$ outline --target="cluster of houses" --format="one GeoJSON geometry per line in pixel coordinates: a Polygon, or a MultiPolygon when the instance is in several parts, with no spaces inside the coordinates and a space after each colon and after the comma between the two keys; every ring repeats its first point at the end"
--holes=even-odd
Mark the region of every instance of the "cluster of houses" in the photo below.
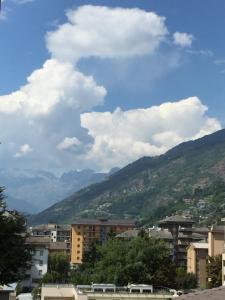
{"type": "MultiPolygon", "coordinates": [[[[71,264],[81,264],[84,252],[91,245],[94,240],[105,242],[109,234],[113,234],[116,238],[123,239],[130,239],[139,235],[140,229],[135,227],[135,222],[131,220],[111,220],[110,219],[82,219],[70,225],[47,224],[30,228],[30,236],[26,241],[34,248],[33,257],[33,263],[30,270],[27,271],[26,277],[23,283],[24,287],[31,288],[36,287],[43,275],[47,272],[48,260],[49,253],[63,253],[69,255],[71,264]]],[[[193,221],[187,217],[175,215],[160,221],[158,227],[149,228],[145,232],[151,237],[158,238],[166,241],[171,249],[171,254],[172,258],[177,265],[186,268],[187,272],[194,273],[196,276],[199,288],[206,289],[208,278],[207,279],[206,264],[208,256],[222,255],[223,259],[223,273],[221,285],[225,285],[225,278],[224,274],[225,264],[224,241],[225,232],[223,226],[213,226],[210,228],[205,227],[201,228],[193,227],[193,221]]],[[[70,290],[73,295],[82,290],[83,295],[87,289],[90,296],[93,287],[87,286],[76,288],[73,286],[70,290]]],[[[46,292],[57,291],[57,287],[48,285],[41,289],[46,292]]],[[[66,288],[61,286],[62,291],[66,288]]],[[[49,300],[51,297],[46,296],[49,300]]]]}

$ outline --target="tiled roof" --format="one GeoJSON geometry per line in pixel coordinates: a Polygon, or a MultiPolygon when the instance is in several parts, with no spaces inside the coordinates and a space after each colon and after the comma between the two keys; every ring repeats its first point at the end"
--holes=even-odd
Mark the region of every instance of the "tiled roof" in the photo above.
{"type": "Polygon", "coordinates": [[[49,237],[43,237],[31,236],[26,239],[26,243],[30,245],[46,245],[51,242],[51,238],[49,237]]]}
{"type": "Polygon", "coordinates": [[[183,223],[192,224],[194,223],[193,220],[192,220],[189,218],[179,215],[175,215],[173,216],[167,217],[159,222],[160,226],[161,224],[172,223],[183,223]]]}
{"type": "Polygon", "coordinates": [[[208,249],[209,246],[208,243],[192,243],[193,246],[197,249],[208,249]]]}
{"type": "Polygon", "coordinates": [[[225,298],[225,287],[222,287],[221,285],[221,287],[210,289],[203,290],[192,293],[180,296],[178,299],[181,300],[218,300],[224,300],[225,298]]]}
{"type": "Polygon", "coordinates": [[[48,245],[49,250],[67,250],[67,244],[64,242],[53,242],[49,243],[49,247],[48,245]]]}
{"type": "Polygon", "coordinates": [[[131,229],[133,230],[128,230],[124,232],[117,235],[115,236],[118,238],[130,238],[137,237],[139,232],[139,230],[135,229],[131,229]]]}
{"type": "Polygon", "coordinates": [[[219,232],[224,232],[225,230],[225,226],[219,225],[220,226],[214,225],[212,226],[210,231],[212,231],[216,232],[214,231],[219,232]]]}
{"type": "Polygon", "coordinates": [[[130,226],[134,227],[135,223],[135,221],[126,219],[118,219],[120,220],[112,219],[105,219],[101,218],[103,219],[82,219],[75,221],[74,221],[73,225],[99,225],[122,226],[130,226]]]}

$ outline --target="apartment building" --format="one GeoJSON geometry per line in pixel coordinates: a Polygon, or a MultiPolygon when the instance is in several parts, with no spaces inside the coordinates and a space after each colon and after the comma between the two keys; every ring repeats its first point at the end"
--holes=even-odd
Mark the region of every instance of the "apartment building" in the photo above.
{"type": "Polygon", "coordinates": [[[106,241],[109,234],[115,234],[115,235],[134,228],[136,224],[131,220],[112,220],[106,219],[100,218],[102,219],[82,219],[71,225],[72,230],[71,253],[71,263],[78,264],[82,263],[82,259],[84,254],[84,251],[89,248],[93,241],[97,240],[103,243],[106,241]]]}
{"type": "Polygon", "coordinates": [[[41,225],[33,227],[30,228],[31,235],[34,236],[40,236],[44,237],[46,236],[50,237],[52,242],[63,242],[65,241],[70,242],[71,238],[71,225],[61,225],[53,223],[48,223],[50,224],[41,225]]]}
{"type": "Polygon", "coordinates": [[[195,274],[197,279],[197,283],[199,288],[206,288],[207,286],[207,280],[206,263],[208,254],[209,244],[207,243],[191,243],[188,248],[187,251],[187,272],[195,274]]]}
{"type": "Polygon", "coordinates": [[[208,235],[209,247],[209,253],[208,251],[209,256],[213,256],[220,255],[224,252],[224,239],[225,235],[224,226],[217,226],[213,225],[209,231],[208,235]]]}
{"type": "Polygon", "coordinates": [[[31,236],[26,240],[26,244],[30,245],[32,249],[33,253],[32,254],[32,262],[31,266],[29,270],[27,270],[25,279],[23,282],[23,286],[29,289],[30,289],[37,286],[40,280],[45,273],[47,273],[48,267],[48,258],[50,254],[65,254],[69,255],[70,253],[70,247],[68,250],[68,244],[65,242],[52,242],[52,241],[51,237],[47,236],[31,236]]]}
{"type": "Polygon", "coordinates": [[[27,239],[26,243],[32,247],[33,251],[32,258],[32,262],[31,266],[29,270],[27,270],[25,278],[23,281],[23,285],[24,287],[29,289],[37,286],[40,280],[45,273],[47,273],[48,263],[48,256],[49,254],[48,245],[51,241],[52,240],[48,237],[34,237],[32,236],[27,239]]]}

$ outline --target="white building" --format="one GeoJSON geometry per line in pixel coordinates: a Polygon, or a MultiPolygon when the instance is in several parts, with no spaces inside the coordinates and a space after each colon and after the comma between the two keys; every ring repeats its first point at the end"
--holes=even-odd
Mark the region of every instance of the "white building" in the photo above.
{"type": "Polygon", "coordinates": [[[47,273],[48,263],[48,256],[49,252],[48,247],[50,241],[51,241],[49,237],[29,237],[27,241],[28,244],[33,248],[32,263],[30,268],[26,273],[26,277],[24,281],[23,282],[23,286],[27,288],[32,288],[37,286],[40,280],[45,273],[47,273]]]}

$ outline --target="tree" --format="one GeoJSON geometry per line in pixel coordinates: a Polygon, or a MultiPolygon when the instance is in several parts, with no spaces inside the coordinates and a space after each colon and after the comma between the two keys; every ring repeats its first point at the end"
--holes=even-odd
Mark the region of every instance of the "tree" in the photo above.
{"type": "Polygon", "coordinates": [[[56,254],[50,254],[48,260],[48,272],[44,275],[42,279],[42,283],[64,283],[68,282],[68,279],[70,268],[69,258],[68,255],[59,253],[56,254]]]}
{"type": "Polygon", "coordinates": [[[222,280],[222,255],[216,255],[218,256],[209,257],[207,263],[206,270],[207,268],[207,275],[209,279],[208,284],[209,288],[212,288],[221,286],[222,280]]]}
{"type": "Polygon", "coordinates": [[[18,212],[14,210],[12,211],[8,209],[5,204],[4,189],[0,187],[0,284],[5,284],[17,281],[23,278],[31,260],[31,251],[30,247],[26,245],[26,221],[23,215],[18,212]]]}
{"type": "Polygon", "coordinates": [[[179,289],[185,289],[183,290],[189,289],[193,289],[197,287],[197,279],[195,275],[196,274],[191,273],[187,273],[187,272],[184,268],[180,267],[176,269],[176,288],[179,289]]]}
{"type": "Polygon", "coordinates": [[[119,285],[126,285],[129,283],[141,283],[152,284],[155,286],[160,286],[164,285],[174,287],[175,272],[175,268],[170,258],[170,250],[164,242],[158,239],[155,239],[144,236],[143,237],[139,236],[130,240],[110,239],[106,244],[100,245],[95,245],[95,249],[89,250],[92,254],[95,252],[98,259],[91,264],[87,263],[72,272],[71,281],[77,284],[96,282],[101,283],[113,283],[119,285]]]}

